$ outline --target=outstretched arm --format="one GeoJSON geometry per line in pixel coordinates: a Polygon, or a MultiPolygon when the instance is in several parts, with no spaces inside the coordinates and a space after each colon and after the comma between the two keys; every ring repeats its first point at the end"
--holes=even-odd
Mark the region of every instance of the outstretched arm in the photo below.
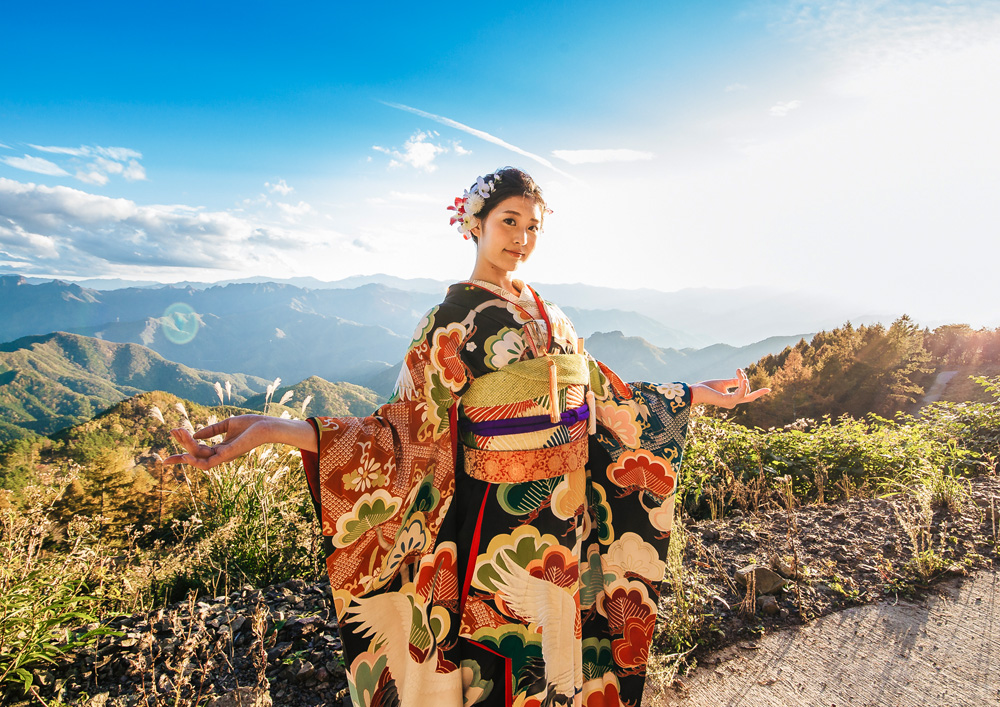
{"type": "Polygon", "coordinates": [[[750,384],[747,376],[743,369],[738,369],[736,377],[732,379],[712,380],[699,382],[690,386],[692,394],[692,405],[706,404],[730,409],[739,404],[751,402],[770,392],[770,388],[764,388],[754,391],[750,391],[750,384]]]}
{"type": "Polygon", "coordinates": [[[243,455],[261,444],[272,443],[286,444],[311,452],[317,452],[316,432],[308,421],[284,419],[259,415],[242,415],[228,418],[197,430],[193,435],[183,428],[173,429],[171,433],[175,441],[185,448],[185,453],[173,455],[164,460],[164,464],[189,464],[200,469],[206,470],[243,455]],[[212,446],[198,442],[218,435],[224,435],[224,440],[219,444],[212,446]]]}

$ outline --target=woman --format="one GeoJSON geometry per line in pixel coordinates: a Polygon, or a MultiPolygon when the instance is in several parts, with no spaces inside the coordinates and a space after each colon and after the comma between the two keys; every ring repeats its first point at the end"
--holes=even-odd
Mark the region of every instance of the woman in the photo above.
{"type": "Polygon", "coordinates": [[[329,573],[343,640],[351,694],[354,705],[460,705],[639,704],[673,515],[675,485],[689,410],[698,403],[729,407],[756,399],[742,370],[735,379],[687,385],[624,384],[614,373],[585,354],[566,315],[512,275],[534,250],[546,211],[541,191],[529,175],[510,167],[480,178],[451,208],[460,232],[478,246],[471,280],[451,286],[444,301],[420,320],[391,400],[368,418],[322,418],[294,421],[252,415],[233,417],[191,434],[173,431],[187,451],[166,461],[209,468],[269,441],[299,446],[324,536],[329,573]],[[226,441],[213,447],[197,442],[222,433],[226,441]]]}

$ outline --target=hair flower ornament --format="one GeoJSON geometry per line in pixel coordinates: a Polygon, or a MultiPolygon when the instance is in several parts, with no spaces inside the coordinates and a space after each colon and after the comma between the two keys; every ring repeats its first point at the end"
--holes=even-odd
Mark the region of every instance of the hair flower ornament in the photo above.
{"type": "Polygon", "coordinates": [[[456,197],[453,205],[446,207],[456,213],[450,219],[450,225],[457,225],[459,231],[467,241],[470,237],[470,231],[480,223],[476,215],[484,208],[487,199],[493,194],[496,184],[501,178],[501,174],[497,172],[486,177],[478,177],[471,189],[465,191],[462,197],[456,197]]]}

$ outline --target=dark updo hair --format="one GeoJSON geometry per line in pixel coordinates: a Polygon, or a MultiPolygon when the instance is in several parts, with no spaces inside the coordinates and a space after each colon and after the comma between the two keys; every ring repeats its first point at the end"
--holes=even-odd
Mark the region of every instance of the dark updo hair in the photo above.
{"type": "MultiPolygon", "coordinates": [[[[494,180],[494,188],[489,197],[484,200],[484,206],[475,215],[481,224],[487,217],[500,203],[508,198],[522,196],[531,200],[541,208],[543,220],[546,209],[546,203],[543,197],[541,188],[530,175],[519,169],[512,167],[505,167],[494,172],[500,177],[494,180]]],[[[469,234],[474,241],[478,244],[478,238],[474,234],[469,234]]]]}

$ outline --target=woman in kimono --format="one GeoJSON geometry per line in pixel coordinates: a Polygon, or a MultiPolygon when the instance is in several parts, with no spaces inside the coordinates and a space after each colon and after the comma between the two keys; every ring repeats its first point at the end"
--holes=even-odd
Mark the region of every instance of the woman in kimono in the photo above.
{"type": "Polygon", "coordinates": [[[627,384],[585,352],[567,316],[513,274],[534,251],[546,211],[541,191],[528,174],[509,167],[481,178],[454,203],[452,223],[478,246],[471,279],[451,286],[444,300],[419,321],[390,401],[366,418],[320,418],[298,421],[251,415],[229,418],[196,432],[173,431],[187,451],[166,461],[209,468],[265,442],[281,442],[299,447],[324,537],[332,593],[341,630],[351,698],[355,705],[540,707],[559,704],[604,707],[640,704],[673,516],[675,488],[689,412],[697,403],[729,407],[758,398],[741,370],[734,379],[693,384],[627,384]],[[223,443],[211,447],[197,442],[225,434],[223,443]]]}

